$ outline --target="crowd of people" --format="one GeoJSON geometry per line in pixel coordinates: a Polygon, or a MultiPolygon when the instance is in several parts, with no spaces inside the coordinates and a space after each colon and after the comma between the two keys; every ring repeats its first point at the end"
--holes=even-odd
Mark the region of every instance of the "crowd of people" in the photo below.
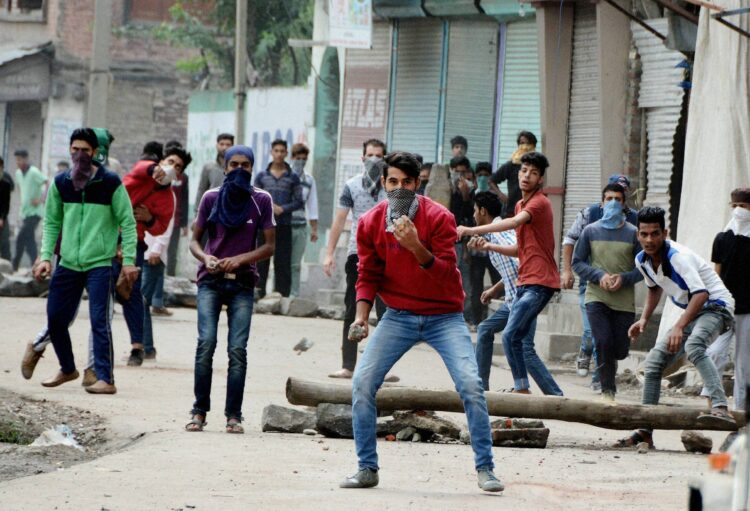
{"type": "MultiPolygon", "coordinates": [[[[495,171],[487,161],[471,165],[466,137],[454,136],[448,169],[405,151],[388,152],[385,143],[375,138],[363,141],[362,170],[342,186],[322,265],[329,277],[336,271],[336,249],[348,221],[350,229],[345,266],[346,286],[341,348],[342,366],[329,377],[352,379],[353,426],[359,470],[340,484],[347,489],[378,485],[375,394],[384,381],[398,381],[390,369],[415,343],[426,342],[440,354],[465,405],[480,489],[495,492],[505,488],[493,471],[490,428],[484,392],[489,388],[494,336],[499,333],[514,381],[510,393],[531,394],[530,376],[543,395],[563,396],[563,391],[534,348],[537,318],[558,290],[572,288],[578,274],[583,333],[577,367],[581,377],[592,372],[593,384],[607,403],[616,403],[616,367],[645,328],[664,292],[683,311],[667,336],[659,338],[646,359],[643,404],[658,404],[662,372],[683,352],[701,374],[710,406],[699,418],[709,424],[734,422],[719,376],[735,338],[735,408],[743,408],[750,363],[750,299],[746,260],[750,253],[750,188],[739,188],[731,193],[732,218],[713,244],[712,267],[692,250],[671,240],[662,208],[630,209],[628,176],[614,174],[602,191],[602,200],[582,210],[564,237],[562,274],[556,261],[553,208],[543,191],[549,160],[537,150],[535,134],[521,131],[511,158],[495,171]],[[428,183],[444,181],[450,188],[448,205],[433,201],[428,183]],[[635,284],[643,280],[649,291],[640,318],[636,320],[635,284]],[[374,307],[380,321],[358,362],[358,342],[370,335],[369,316],[374,307]],[[502,305],[488,318],[487,303],[502,296],[502,305]],[[477,348],[472,347],[470,331],[477,330],[477,348]]],[[[164,274],[175,270],[180,237],[188,233],[189,188],[185,171],[193,158],[179,142],[146,143],[140,160],[122,177],[108,169],[108,153],[114,138],[105,128],[79,128],[70,137],[71,168],[63,167],[49,184],[41,172],[29,164],[26,151],[17,151],[16,184],[21,187],[21,220],[14,265],[27,253],[34,262],[35,278],[50,278],[46,325],[27,347],[21,366],[24,378],[31,378],[38,361],[51,342],[59,361],[60,371],[41,385],[54,387],[79,378],[68,329],[76,316],[84,289],[88,292],[91,327],[88,364],[82,381],[88,393],[115,394],[112,325],[113,301],[121,303],[132,343],[127,365],[136,366],[156,357],[151,312],[166,313],[162,299],[164,274]],[[38,257],[33,231],[43,217],[42,249],[38,257]]],[[[224,132],[216,138],[217,157],[202,168],[188,252],[198,261],[197,328],[193,405],[186,431],[201,432],[207,423],[219,318],[223,307],[227,307],[229,364],[225,407],[226,433],[244,433],[242,407],[247,366],[247,348],[254,302],[266,294],[271,259],[274,267],[273,289],[285,297],[300,293],[300,265],[307,243],[318,240],[317,190],[314,176],[305,170],[310,151],[304,144],[289,145],[280,139],[271,143],[271,161],[265,169],[256,169],[254,151],[224,132]]],[[[7,232],[7,206],[14,181],[0,173],[0,252],[7,232]]],[[[619,442],[623,447],[653,441],[651,430],[641,428],[619,442]]]]}

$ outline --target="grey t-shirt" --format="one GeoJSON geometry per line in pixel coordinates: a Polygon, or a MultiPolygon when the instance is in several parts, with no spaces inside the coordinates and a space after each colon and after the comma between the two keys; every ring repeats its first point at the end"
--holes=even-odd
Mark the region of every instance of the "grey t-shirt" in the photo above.
{"type": "Polygon", "coordinates": [[[347,255],[357,254],[356,230],[359,218],[377,204],[386,198],[386,194],[382,186],[379,186],[373,196],[363,185],[363,177],[361,174],[351,178],[346,182],[339,199],[339,208],[351,209],[352,215],[352,223],[347,255]]]}

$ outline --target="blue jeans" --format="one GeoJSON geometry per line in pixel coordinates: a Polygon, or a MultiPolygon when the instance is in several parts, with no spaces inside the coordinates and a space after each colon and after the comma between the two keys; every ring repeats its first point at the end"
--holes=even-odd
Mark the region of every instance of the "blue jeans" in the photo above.
{"type": "MultiPolygon", "coordinates": [[[[506,302],[491,316],[484,320],[477,328],[478,334],[477,338],[476,355],[477,363],[484,390],[489,390],[489,379],[491,368],[491,361],[493,352],[494,334],[505,330],[510,314],[511,308],[506,302]]],[[[529,387],[528,378],[524,375],[518,374],[518,368],[523,362],[519,364],[515,359],[513,350],[504,342],[504,350],[513,374],[515,389],[524,389],[529,387]]],[[[536,319],[526,338],[523,341],[523,345],[532,345],[536,329],[536,319]]]]}
{"type": "Polygon", "coordinates": [[[143,337],[144,351],[147,353],[155,352],[153,338],[153,328],[150,307],[154,300],[157,290],[163,287],[165,265],[160,261],[157,265],[152,265],[144,261],[142,272],[142,293],[144,302],[143,311],[143,337]]]}
{"type": "Polygon", "coordinates": [[[242,285],[235,281],[210,276],[203,279],[198,286],[197,302],[198,320],[198,341],[195,359],[194,389],[195,397],[192,413],[205,416],[210,409],[210,402],[213,356],[216,348],[218,323],[222,305],[226,305],[229,330],[227,347],[229,363],[227,378],[227,392],[225,408],[225,417],[230,418],[242,419],[241,411],[243,399],[247,365],[247,347],[254,301],[254,293],[253,286],[242,285]]]}
{"type": "Polygon", "coordinates": [[[423,340],[438,352],[446,366],[463,402],[469,426],[476,469],[493,469],[491,433],[487,408],[468,329],[461,313],[434,315],[416,315],[406,311],[388,308],[378,325],[362,356],[353,378],[352,412],[355,443],[360,468],[378,469],[378,458],[376,450],[376,421],[377,413],[375,396],[387,373],[402,356],[419,341],[423,340]]]}
{"type": "MultiPolygon", "coordinates": [[[[130,298],[125,300],[117,294],[116,299],[123,306],[123,314],[130,334],[131,344],[144,342],[144,305],[142,291],[143,270],[138,275],[138,276],[132,287],[130,298]]],[[[146,246],[143,241],[139,241],[137,245],[136,258],[135,263],[136,267],[143,269],[144,265],[144,257],[146,246]]],[[[118,275],[121,270],[121,263],[116,261],[112,264],[115,268],[115,275],[118,275]]]]}
{"type": "Polygon", "coordinates": [[[88,290],[89,298],[89,311],[93,341],[94,367],[97,378],[111,384],[114,384],[113,367],[113,350],[109,310],[114,286],[112,266],[94,268],[86,272],[75,271],[57,265],[50,283],[47,307],[49,334],[60,364],[61,372],[68,374],[74,372],[76,368],[69,331],[69,327],[76,315],[84,288],[88,290]]]}
{"type": "Polygon", "coordinates": [[[730,329],[733,323],[733,317],[726,309],[719,307],[705,307],[683,331],[683,341],[677,353],[669,353],[667,348],[668,336],[664,336],[658,339],[655,346],[650,350],[644,363],[644,373],[645,377],[642,400],[643,404],[658,404],[660,396],[662,374],[665,369],[683,354],[687,354],[688,360],[695,366],[702,378],[706,389],[710,395],[713,407],[722,406],[727,406],[727,400],[720,376],[713,361],[706,354],[706,349],[719,335],[730,329]]]}
{"type": "Polygon", "coordinates": [[[583,282],[579,287],[579,306],[581,311],[581,315],[583,330],[581,340],[581,352],[586,355],[593,358],[594,362],[594,368],[592,378],[593,383],[600,381],[600,370],[595,340],[589,320],[585,303],[585,296],[587,288],[587,282],[583,282]]]}
{"type": "Polygon", "coordinates": [[[514,353],[508,360],[514,375],[514,380],[525,381],[527,386],[515,389],[520,390],[528,388],[528,375],[529,373],[545,395],[564,395],[541,359],[537,355],[533,342],[533,337],[529,340],[529,333],[535,325],[535,320],[547,304],[556,290],[548,287],[537,285],[525,285],[519,286],[503,335],[503,345],[514,353]]]}

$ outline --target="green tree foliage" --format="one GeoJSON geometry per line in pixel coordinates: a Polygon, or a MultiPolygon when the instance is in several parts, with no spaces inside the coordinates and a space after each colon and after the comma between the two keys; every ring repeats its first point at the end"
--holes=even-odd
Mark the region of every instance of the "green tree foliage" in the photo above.
{"type": "MultiPolygon", "coordinates": [[[[250,66],[246,72],[252,84],[258,86],[297,85],[305,82],[310,70],[310,49],[290,48],[287,42],[289,38],[312,39],[314,0],[243,0],[248,2],[248,12],[247,49],[250,66]]],[[[223,87],[231,86],[234,74],[234,44],[236,0],[183,0],[175,3],[170,10],[172,21],[163,23],[154,29],[156,37],[172,44],[199,49],[200,56],[177,63],[178,69],[196,75],[198,79],[211,78],[214,84],[223,87]],[[212,3],[210,9],[205,6],[212,3]]]]}

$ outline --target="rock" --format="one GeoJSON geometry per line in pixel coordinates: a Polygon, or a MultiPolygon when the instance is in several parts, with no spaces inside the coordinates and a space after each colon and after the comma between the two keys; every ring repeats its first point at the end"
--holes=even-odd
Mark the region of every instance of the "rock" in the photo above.
{"type": "Polygon", "coordinates": [[[313,301],[300,298],[293,298],[288,304],[285,309],[285,300],[282,298],[281,305],[281,314],[293,317],[313,317],[317,315],[318,308],[317,304],[313,301]]]}
{"type": "Polygon", "coordinates": [[[462,429],[459,435],[459,440],[463,443],[468,445],[471,444],[471,436],[469,431],[465,429],[462,429]]]}
{"type": "Polygon", "coordinates": [[[413,427],[409,426],[399,431],[396,435],[397,440],[402,441],[408,440],[412,438],[416,433],[417,435],[417,430],[413,427]]]}
{"type": "Polygon", "coordinates": [[[528,428],[526,429],[496,429],[492,430],[492,440],[493,446],[510,447],[539,448],[545,448],[548,440],[550,430],[547,428],[528,428]]]}
{"type": "Polygon", "coordinates": [[[267,314],[279,314],[281,311],[281,297],[274,297],[269,295],[261,299],[255,304],[254,309],[254,313],[267,314]]]}
{"type": "Polygon", "coordinates": [[[36,297],[48,290],[49,284],[49,279],[39,283],[34,278],[25,276],[6,275],[2,275],[2,279],[0,279],[0,296],[15,297],[36,297]]]}
{"type": "Polygon", "coordinates": [[[697,453],[710,454],[713,446],[713,441],[701,433],[696,431],[683,431],[681,435],[681,439],[684,446],[687,451],[697,453]]]}
{"type": "Polygon", "coordinates": [[[11,262],[5,259],[0,258],[0,273],[7,274],[11,274],[13,273],[13,269],[12,264],[11,262]]]}
{"type": "Polygon", "coordinates": [[[317,431],[328,437],[353,438],[352,415],[352,405],[322,403],[317,406],[316,417],[316,427],[317,431]]]}
{"type": "Polygon", "coordinates": [[[311,348],[315,344],[304,336],[292,349],[299,355],[303,352],[305,352],[311,348]]]}
{"type": "Polygon", "coordinates": [[[410,426],[414,428],[424,436],[427,434],[438,434],[456,439],[458,439],[460,434],[461,428],[450,420],[435,415],[434,412],[419,410],[421,411],[397,411],[393,413],[394,422],[402,426],[402,428],[410,426]]]}
{"type": "Polygon", "coordinates": [[[164,276],[164,300],[166,305],[171,306],[197,307],[197,285],[186,278],[182,277],[164,276]]]}
{"type": "Polygon", "coordinates": [[[328,306],[322,306],[318,308],[318,317],[325,319],[342,320],[344,319],[345,311],[344,307],[332,305],[328,306]]]}
{"type": "Polygon", "coordinates": [[[314,429],[307,428],[309,429],[304,429],[303,432],[304,435],[313,436],[317,435],[319,433],[314,429]]]}
{"type": "Polygon", "coordinates": [[[637,453],[640,454],[646,454],[649,452],[650,448],[648,443],[646,442],[641,442],[637,444],[637,453]]]}
{"type": "Polygon", "coordinates": [[[315,435],[316,416],[313,413],[300,411],[295,409],[280,406],[271,404],[265,407],[262,413],[262,432],[269,432],[303,433],[311,429],[315,435]]]}
{"type": "Polygon", "coordinates": [[[422,438],[420,434],[421,433],[415,432],[412,437],[411,441],[417,443],[417,442],[421,442],[422,438]]]}
{"type": "Polygon", "coordinates": [[[578,353],[565,353],[560,357],[560,361],[563,362],[572,362],[576,361],[578,357],[578,353]]]}

